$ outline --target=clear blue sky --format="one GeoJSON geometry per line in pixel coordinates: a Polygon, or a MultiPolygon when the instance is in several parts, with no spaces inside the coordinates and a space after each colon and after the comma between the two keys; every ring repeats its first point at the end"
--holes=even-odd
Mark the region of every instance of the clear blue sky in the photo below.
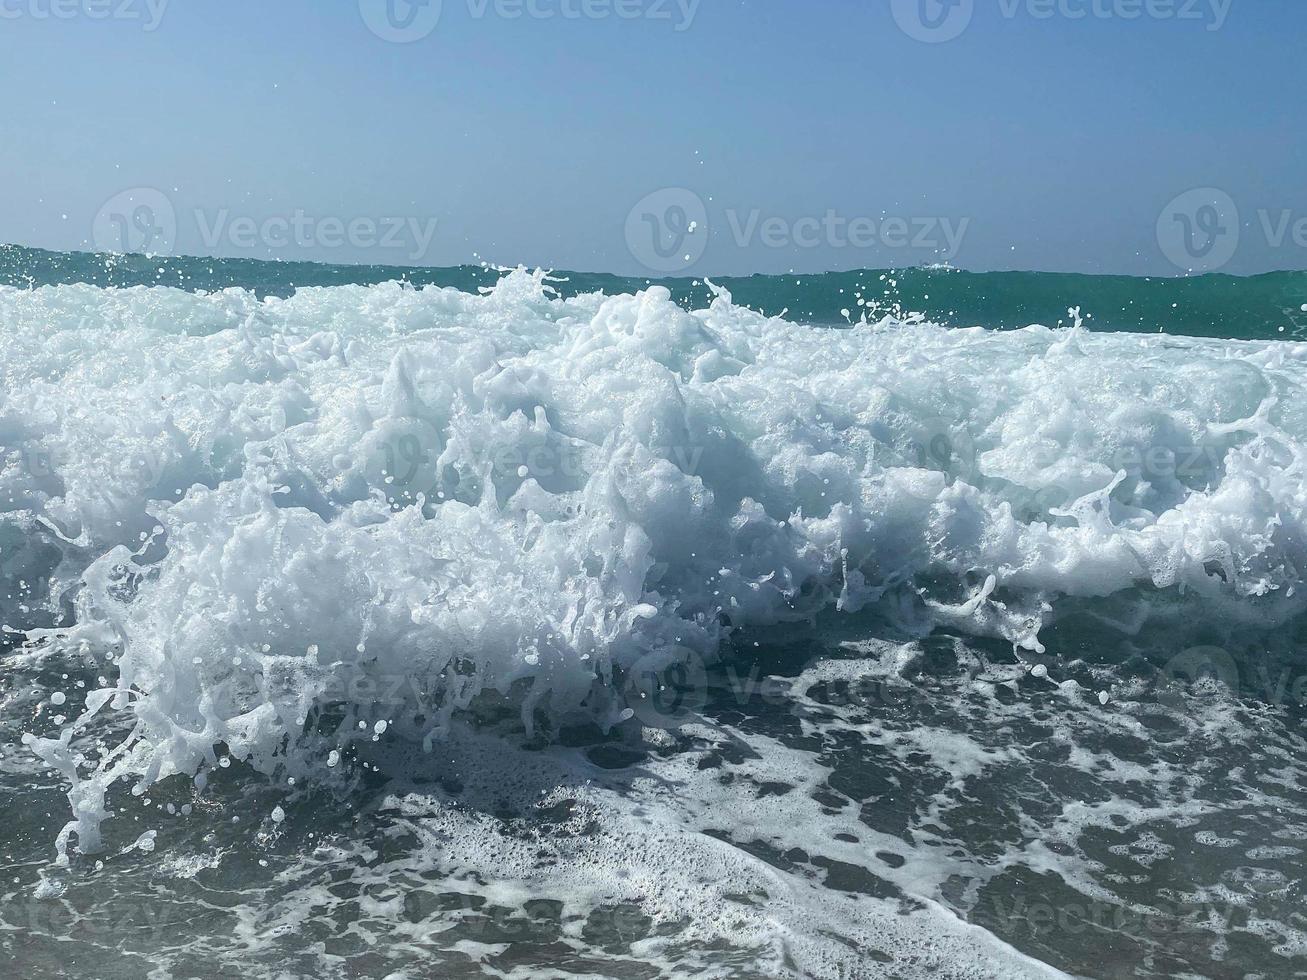
{"type": "MultiPolygon", "coordinates": [[[[176,212],[175,252],[431,265],[477,261],[641,274],[643,247],[629,244],[628,215],[639,200],[665,187],[685,188],[703,202],[705,220],[686,248],[703,254],[679,271],[714,274],[907,265],[942,257],[966,268],[1177,274],[1159,242],[1158,220],[1174,197],[1197,186],[1221,189],[1238,208],[1241,237],[1225,272],[1307,267],[1307,242],[1294,242],[1293,223],[1307,220],[1307,2],[1288,0],[977,0],[973,11],[936,9],[939,0],[912,0],[896,12],[971,16],[956,39],[927,44],[901,29],[890,0],[574,0],[542,0],[514,19],[514,0],[443,0],[438,23],[422,40],[391,44],[368,28],[362,9],[377,0],[0,0],[0,240],[57,249],[89,249],[106,202],[127,188],[158,188],[176,212]],[[309,229],[287,247],[267,219],[298,215],[309,229]],[[902,218],[925,248],[893,243],[885,218],[902,218]],[[342,246],[323,221],[365,222],[342,246]],[[939,254],[944,225],[962,231],[955,255],[939,254]],[[260,226],[253,239],[230,233],[238,217],[260,226]],[[841,229],[864,219],[858,245],[841,229]],[[382,244],[391,217],[406,222],[382,244]],[[99,19],[100,4],[127,16],[99,19]]],[[[395,0],[397,21],[432,13],[395,0]]]]}

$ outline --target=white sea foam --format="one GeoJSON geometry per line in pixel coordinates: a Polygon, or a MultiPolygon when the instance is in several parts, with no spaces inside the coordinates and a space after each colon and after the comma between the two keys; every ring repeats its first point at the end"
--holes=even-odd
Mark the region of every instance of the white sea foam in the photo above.
{"type": "Polygon", "coordinates": [[[70,780],[73,816],[58,845],[97,849],[106,790],[120,776],[148,784],[215,766],[217,746],[269,773],[305,779],[326,773],[329,751],[384,737],[431,743],[481,691],[507,695],[527,726],[581,711],[609,726],[630,716],[619,678],[633,663],[713,656],[730,628],[807,619],[826,607],[871,611],[916,632],[940,623],[1036,651],[1060,600],[1132,595],[1133,627],[1194,595],[1213,620],[1271,626],[1301,612],[1306,539],[1307,346],[1031,329],[1002,333],[890,321],[838,329],[809,327],[739,309],[722,293],[708,310],[684,312],[657,286],[635,296],[555,298],[544,276],[516,271],[482,296],[393,285],[303,290],[288,300],[260,299],[240,289],[202,296],[165,288],[0,290],[0,625],[27,632],[43,653],[115,661],[100,692],[70,694],[62,736],[28,741],[70,780]],[[132,722],[128,738],[80,766],[72,737],[110,707],[132,722]]]}
{"type": "MultiPolygon", "coordinates": [[[[581,924],[599,908],[647,915],[648,923],[627,922],[629,951],[611,964],[658,968],[658,975],[879,978],[890,962],[907,977],[1051,979],[1066,975],[1018,952],[977,926],[966,924],[937,900],[939,885],[960,866],[928,848],[914,850],[892,835],[878,833],[859,821],[853,808],[837,815],[813,798],[829,772],[808,753],[763,736],[749,739],[757,755],[731,767],[729,779],[706,761],[706,748],[651,760],[631,773],[607,773],[568,753],[525,752],[498,739],[460,735],[418,765],[440,774],[455,766],[464,776],[456,802],[426,793],[396,793],[382,804],[413,844],[392,861],[373,865],[355,879],[362,884],[424,879],[503,908],[519,909],[545,894],[561,902],[562,942],[584,952],[581,924]],[[839,883],[837,869],[860,869],[876,851],[896,861],[873,860],[876,871],[839,883]],[[503,813],[554,813],[545,827],[504,817],[503,813]],[[735,972],[724,965],[732,959],[750,966],[735,972]],[[862,890],[880,887],[882,897],[862,890]]],[[[453,929],[460,916],[395,927],[396,936],[415,943],[433,929],[453,929]]],[[[686,733],[695,745],[720,747],[731,735],[710,727],[689,726],[686,733]]],[[[382,921],[402,922],[405,895],[394,888],[386,890],[394,907],[373,912],[382,921]]],[[[296,905],[326,906],[328,895],[298,894],[296,905]]],[[[486,958],[490,950],[465,950],[471,960],[486,958]]],[[[274,911],[277,919],[298,915],[294,907],[274,911]]]]}

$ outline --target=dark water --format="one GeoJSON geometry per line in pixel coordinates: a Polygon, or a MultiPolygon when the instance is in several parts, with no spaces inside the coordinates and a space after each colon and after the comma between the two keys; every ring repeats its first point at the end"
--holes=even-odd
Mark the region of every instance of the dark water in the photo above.
{"type": "MultiPolygon", "coordinates": [[[[1068,975],[1096,977],[1289,977],[1307,973],[1300,870],[1307,833],[1307,791],[1301,706],[1284,697],[1302,678],[1281,673],[1270,697],[1249,677],[1246,691],[1171,682],[1150,663],[1124,666],[1050,649],[1048,677],[1034,677],[1006,651],[943,635],[905,646],[863,638],[883,626],[846,623],[755,646],[749,637],[699,684],[663,678],[676,692],[666,706],[695,718],[651,740],[634,727],[607,736],[581,726],[530,741],[512,726],[486,719],[430,758],[409,756],[397,744],[377,749],[378,772],[357,757],[354,789],[288,793],[238,764],[218,774],[203,793],[183,784],[114,802],[123,816],[109,852],[53,872],[48,865],[50,832],[65,804],[59,785],[11,749],[0,762],[8,807],[0,950],[28,976],[318,977],[653,976],[893,975],[1014,976],[1016,967],[975,964],[945,944],[932,964],[933,927],[920,895],[1068,975]],[[715,863],[719,847],[801,884],[806,909],[775,905],[776,932],[742,930],[738,941],[723,940],[694,919],[708,904],[657,923],[637,901],[587,904],[577,892],[591,877],[663,875],[659,887],[705,889],[704,872],[733,873],[735,862],[715,863]],[[843,935],[844,965],[800,953],[786,966],[781,926],[803,911],[837,937],[847,908],[883,907],[917,945],[914,968],[898,936],[843,935]],[[152,853],[130,847],[146,827],[159,829],[152,853]],[[43,877],[67,887],[57,898],[32,896],[43,877]],[[1106,706],[1091,693],[1113,690],[1106,706]]],[[[6,662],[3,702],[6,737],[25,724],[43,687],[68,682],[6,662]]],[[[741,878],[737,900],[756,913],[781,897],[741,878]]],[[[1094,646],[1110,651],[1110,634],[1099,633],[1094,646]]]]}

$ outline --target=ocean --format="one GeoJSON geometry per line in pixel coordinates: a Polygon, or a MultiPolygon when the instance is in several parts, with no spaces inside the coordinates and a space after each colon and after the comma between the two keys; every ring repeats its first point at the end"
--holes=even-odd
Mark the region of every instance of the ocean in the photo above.
{"type": "Polygon", "coordinates": [[[55,253],[6,245],[0,253],[0,956],[22,978],[802,978],[1272,978],[1307,975],[1302,867],[1307,841],[1307,336],[1307,273],[1160,279],[922,269],[665,281],[482,267],[419,269],[55,253]]]}

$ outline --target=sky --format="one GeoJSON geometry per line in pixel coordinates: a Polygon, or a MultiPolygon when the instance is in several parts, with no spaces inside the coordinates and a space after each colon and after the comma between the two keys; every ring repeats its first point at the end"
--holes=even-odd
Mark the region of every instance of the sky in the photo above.
{"type": "Polygon", "coordinates": [[[0,241],[64,250],[100,250],[436,266],[482,262],[640,275],[736,275],[949,263],[958,267],[1155,275],[1307,269],[1307,4],[1299,0],[424,0],[0,0],[0,241]]]}

